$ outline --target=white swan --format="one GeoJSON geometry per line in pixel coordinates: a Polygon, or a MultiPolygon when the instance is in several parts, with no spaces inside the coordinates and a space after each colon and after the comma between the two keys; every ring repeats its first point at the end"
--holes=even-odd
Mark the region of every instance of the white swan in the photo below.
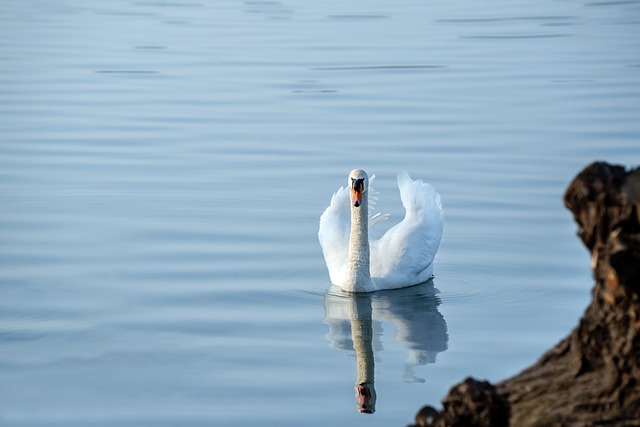
{"type": "Polygon", "coordinates": [[[426,281],[432,277],[434,258],[439,246],[443,230],[443,214],[440,196],[431,185],[418,180],[413,181],[405,171],[398,174],[398,184],[402,203],[406,211],[405,218],[385,233],[380,239],[368,241],[368,223],[371,218],[371,226],[388,216],[379,214],[369,217],[369,206],[375,203],[375,191],[369,187],[369,178],[364,170],[355,169],[350,172],[347,187],[341,187],[333,196],[330,204],[321,216],[318,236],[332,283],[349,292],[369,292],[379,290],[400,288],[415,285],[426,281]]]}

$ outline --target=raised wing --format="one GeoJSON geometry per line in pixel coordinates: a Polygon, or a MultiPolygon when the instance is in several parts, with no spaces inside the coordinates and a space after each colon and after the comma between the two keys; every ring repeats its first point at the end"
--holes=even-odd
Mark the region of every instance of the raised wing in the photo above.
{"type": "Polygon", "coordinates": [[[319,240],[332,283],[337,284],[342,283],[347,274],[348,246],[350,230],[350,217],[349,194],[348,188],[342,187],[332,196],[330,204],[321,215],[320,220],[318,236],[319,240]]]}
{"type": "Polygon", "coordinates": [[[402,203],[406,211],[405,218],[399,223],[390,229],[378,240],[371,243],[371,272],[372,278],[378,287],[401,287],[426,281],[433,275],[433,262],[441,240],[444,222],[440,196],[431,185],[420,180],[413,181],[406,172],[400,172],[398,176],[398,184],[402,203]]]}

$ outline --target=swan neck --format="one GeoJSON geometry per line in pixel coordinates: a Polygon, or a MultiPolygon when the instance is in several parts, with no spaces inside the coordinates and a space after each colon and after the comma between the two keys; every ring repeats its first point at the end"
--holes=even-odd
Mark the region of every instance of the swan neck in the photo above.
{"type": "Polygon", "coordinates": [[[372,286],[370,274],[370,252],[368,234],[368,196],[366,190],[362,197],[362,203],[359,207],[351,206],[351,227],[349,245],[349,269],[348,286],[354,291],[370,291],[372,286]]]}
{"type": "Polygon", "coordinates": [[[372,319],[371,312],[361,315],[354,319],[351,319],[352,339],[357,361],[357,384],[374,384],[374,355],[372,343],[373,339],[372,319]]]}
{"type": "Polygon", "coordinates": [[[366,297],[359,296],[352,300],[350,319],[353,345],[356,355],[357,366],[356,399],[359,412],[375,413],[376,397],[374,373],[375,369],[375,363],[373,345],[373,330],[371,298],[365,293],[366,297]]]}

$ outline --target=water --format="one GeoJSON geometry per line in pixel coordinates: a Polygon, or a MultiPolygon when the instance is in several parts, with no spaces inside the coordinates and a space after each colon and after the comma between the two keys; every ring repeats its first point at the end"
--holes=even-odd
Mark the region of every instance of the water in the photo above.
{"type": "Polygon", "coordinates": [[[591,283],[589,256],[575,236],[575,225],[560,201],[565,187],[580,169],[597,158],[629,165],[638,163],[640,127],[640,2],[557,1],[472,3],[431,2],[143,1],[4,1],[0,7],[0,387],[0,421],[5,426],[247,426],[406,425],[425,402],[437,406],[450,387],[468,375],[498,381],[519,372],[570,331],[588,303],[591,283]],[[381,210],[393,215],[386,228],[403,216],[394,177],[399,169],[431,182],[442,195],[446,218],[434,283],[410,290],[356,298],[332,292],[316,236],[319,215],[354,166],[376,174],[381,210]],[[360,367],[374,372],[376,397],[374,415],[359,414],[353,394],[360,367]]]}

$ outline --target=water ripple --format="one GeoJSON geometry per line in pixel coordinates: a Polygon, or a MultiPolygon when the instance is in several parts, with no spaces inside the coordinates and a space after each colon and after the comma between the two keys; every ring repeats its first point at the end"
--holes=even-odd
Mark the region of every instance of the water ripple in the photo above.
{"type": "Polygon", "coordinates": [[[324,67],[320,67],[312,68],[312,70],[321,71],[350,71],[373,70],[408,70],[431,69],[440,69],[447,68],[447,66],[441,65],[371,65],[369,66],[346,66],[324,67]]]}
{"type": "Polygon", "coordinates": [[[367,14],[346,14],[342,15],[328,15],[326,19],[339,20],[373,20],[390,19],[390,15],[367,14]]]}
{"type": "Polygon", "coordinates": [[[505,40],[517,40],[538,39],[557,38],[568,37],[572,37],[572,34],[528,34],[526,35],[482,35],[462,36],[463,39],[505,40]]]}
{"type": "Polygon", "coordinates": [[[445,305],[452,304],[487,304],[487,303],[499,305],[529,300],[536,300],[547,294],[548,290],[543,289],[530,286],[526,287],[520,286],[515,286],[511,287],[471,287],[463,292],[447,292],[446,290],[439,295],[445,305]]]}
{"type": "Polygon", "coordinates": [[[464,23],[468,24],[475,23],[488,23],[503,22],[526,21],[547,21],[570,20],[576,19],[576,16],[522,16],[518,17],[503,17],[481,18],[464,18],[442,19],[437,20],[434,22],[445,23],[464,23]]]}

